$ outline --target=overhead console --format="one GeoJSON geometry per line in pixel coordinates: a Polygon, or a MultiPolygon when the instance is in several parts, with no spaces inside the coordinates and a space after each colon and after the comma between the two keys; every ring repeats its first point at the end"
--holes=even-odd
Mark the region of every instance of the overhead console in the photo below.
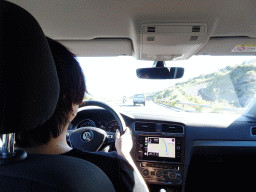
{"type": "Polygon", "coordinates": [[[197,52],[207,43],[208,39],[206,39],[207,27],[206,23],[171,23],[169,24],[146,24],[142,25],[141,30],[141,38],[140,59],[143,60],[166,61],[169,60],[183,60],[187,59],[197,52]]]}
{"type": "Polygon", "coordinates": [[[162,184],[171,186],[181,188],[183,181],[184,160],[185,140],[184,134],[185,132],[185,126],[179,123],[153,122],[138,121],[133,124],[136,136],[136,144],[135,155],[136,163],[140,170],[143,177],[148,184],[162,184]]]}

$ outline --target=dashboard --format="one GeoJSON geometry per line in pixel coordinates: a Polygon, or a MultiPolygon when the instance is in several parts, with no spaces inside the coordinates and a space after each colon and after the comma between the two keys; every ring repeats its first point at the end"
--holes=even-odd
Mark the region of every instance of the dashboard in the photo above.
{"type": "Polygon", "coordinates": [[[85,119],[78,123],[79,124],[75,127],[79,128],[84,127],[96,127],[108,132],[116,132],[116,128],[117,129],[121,130],[120,129],[118,122],[114,120],[108,121],[97,120],[94,122],[93,120],[89,119],[85,119]]]}
{"type": "MultiPolygon", "coordinates": [[[[184,113],[180,113],[170,114],[172,115],[142,114],[127,114],[121,113],[127,126],[132,130],[133,146],[131,153],[136,164],[151,191],[158,191],[162,188],[175,192],[185,191],[191,191],[196,188],[199,191],[208,191],[212,189],[220,191],[226,191],[219,188],[220,185],[227,186],[226,190],[232,188],[234,182],[238,183],[241,188],[244,191],[244,183],[248,183],[251,178],[245,177],[256,170],[256,166],[254,162],[256,161],[256,120],[242,115],[206,114],[184,113]],[[226,177],[231,178],[230,183],[225,179],[226,177]]],[[[89,109],[87,110],[81,110],[73,121],[71,129],[76,129],[82,126],[95,126],[106,131],[114,132],[118,129],[118,125],[113,116],[106,109],[89,109]]]]}
{"type": "Polygon", "coordinates": [[[74,120],[73,120],[69,129],[72,130],[83,127],[96,127],[108,132],[116,132],[116,129],[119,129],[119,125],[115,119],[112,114],[111,114],[107,111],[103,109],[91,109],[89,110],[83,110],[79,112],[74,120]]]}
{"type": "Polygon", "coordinates": [[[185,150],[185,125],[180,123],[173,122],[159,121],[136,120],[132,125],[135,135],[136,144],[135,149],[135,159],[143,177],[148,184],[163,185],[170,185],[175,188],[180,190],[183,182],[184,158],[185,150]]]}

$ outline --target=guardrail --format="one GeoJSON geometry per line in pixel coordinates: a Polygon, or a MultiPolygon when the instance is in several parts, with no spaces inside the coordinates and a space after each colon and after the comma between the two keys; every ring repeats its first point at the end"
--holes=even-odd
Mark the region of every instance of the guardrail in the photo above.
{"type": "Polygon", "coordinates": [[[177,107],[173,107],[167,104],[163,103],[162,103],[151,101],[153,102],[154,102],[154,103],[167,108],[175,111],[180,112],[185,111],[182,109],[177,107]]]}
{"type": "MultiPolygon", "coordinates": [[[[214,106],[201,104],[192,103],[184,102],[177,102],[177,104],[180,104],[182,108],[177,108],[180,109],[184,109],[186,105],[191,106],[195,108],[198,106],[200,107],[209,108],[214,108],[214,106]]],[[[221,108],[221,110],[227,111],[231,111],[241,113],[246,109],[243,108],[221,108]]],[[[172,103],[172,101],[162,100],[156,100],[156,102],[158,102],[166,104],[172,103]]]]}

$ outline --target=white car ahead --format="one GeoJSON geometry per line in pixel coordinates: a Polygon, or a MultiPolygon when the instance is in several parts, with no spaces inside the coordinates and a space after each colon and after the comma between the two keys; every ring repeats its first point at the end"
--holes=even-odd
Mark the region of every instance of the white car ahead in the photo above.
{"type": "Polygon", "coordinates": [[[145,107],[145,103],[146,99],[144,95],[142,94],[136,94],[135,96],[134,94],[133,101],[133,105],[139,104],[143,104],[145,107]]]}

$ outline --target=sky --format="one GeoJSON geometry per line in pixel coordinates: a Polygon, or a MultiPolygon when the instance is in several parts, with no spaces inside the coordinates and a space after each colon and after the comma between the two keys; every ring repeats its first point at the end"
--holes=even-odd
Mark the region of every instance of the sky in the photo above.
{"type": "Polygon", "coordinates": [[[99,98],[116,99],[120,99],[124,96],[129,97],[135,94],[146,93],[163,90],[174,85],[179,82],[187,81],[191,78],[196,77],[202,74],[209,74],[227,66],[233,66],[237,64],[240,64],[244,61],[253,59],[256,57],[248,56],[196,56],[184,61],[167,61],[166,63],[167,67],[184,67],[185,70],[184,75],[181,79],[161,80],[140,79],[136,77],[136,68],[152,67],[154,61],[143,61],[137,60],[133,57],[123,56],[119,57],[78,57],[78,59],[85,75],[87,88],[90,94],[99,98]]]}

